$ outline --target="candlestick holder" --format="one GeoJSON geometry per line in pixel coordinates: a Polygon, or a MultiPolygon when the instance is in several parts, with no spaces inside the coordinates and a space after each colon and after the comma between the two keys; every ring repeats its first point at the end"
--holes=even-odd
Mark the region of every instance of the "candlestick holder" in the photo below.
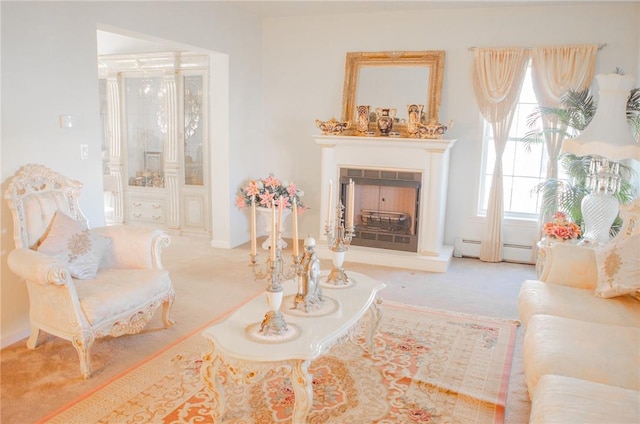
{"type": "MultiPolygon", "coordinates": [[[[268,282],[265,290],[269,309],[265,315],[260,325],[259,333],[264,336],[274,336],[285,337],[290,332],[289,327],[280,309],[283,297],[283,288],[280,281],[293,278],[299,265],[299,258],[294,256],[294,263],[290,272],[286,272],[284,268],[284,261],[281,256],[281,249],[278,247],[279,243],[274,243],[275,247],[275,261],[271,256],[266,261],[265,266],[261,267],[257,264],[257,255],[250,254],[251,264],[255,279],[258,280],[266,279],[268,282]]],[[[274,248],[272,245],[270,249],[274,248]]]]}
{"type": "Polygon", "coordinates": [[[333,253],[332,258],[333,267],[326,281],[326,284],[341,287],[350,285],[351,283],[344,269],[343,265],[346,252],[354,235],[355,226],[345,227],[344,214],[345,208],[340,200],[336,206],[336,215],[333,227],[331,227],[328,220],[325,226],[325,233],[327,237],[329,248],[333,253]]]}

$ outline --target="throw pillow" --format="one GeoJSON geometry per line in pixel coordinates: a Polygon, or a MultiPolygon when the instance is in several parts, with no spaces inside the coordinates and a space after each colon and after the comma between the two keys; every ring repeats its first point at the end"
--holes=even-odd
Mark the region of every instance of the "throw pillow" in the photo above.
{"type": "Polygon", "coordinates": [[[640,289],[640,234],[607,244],[596,249],[595,255],[598,268],[598,276],[595,294],[600,297],[608,298],[632,293],[640,289]]]}
{"type": "Polygon", "coordinates": [[[78,279],[91,279],[96,277],[100,263],[105,252],[110,247],[111,239],[95,233],[85,227],[79,222],[59,210],[55,215],[45,238],[37,250],[45,254],[56,257],[66,263],[72,276],[78,279]]]}

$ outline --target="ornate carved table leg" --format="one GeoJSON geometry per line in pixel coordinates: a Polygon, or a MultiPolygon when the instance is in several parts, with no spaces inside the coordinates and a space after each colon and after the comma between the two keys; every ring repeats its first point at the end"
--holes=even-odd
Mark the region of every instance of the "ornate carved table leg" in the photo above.
{"type": "Polygon", "coordinates": [[[201,376],[207,387],[213,396],[213,416],[216,421],[220,419],[221,420],[224,415],[226,407],[226,402],[219,372],[220,365],[222,364],[222,359],[216,351],[214,347],[211,351],[203,356],[203,362],[201,368],[201,376]]]}
{"type": "Polygon", "coordinates": [[[308,372],[310,361],[295,361],[291,368],[291,380],[292,386],[295,396],[295,401],[292,416],[292,423],[297,424],[301,424],[306,422],[306,418],[312,407],[313,403],[312,377],[308,372]]]}
{"type": "Polygon", "coordinates": [[[374,346],[374,342],[373,338],[378,329],[383,316],[383,310],[378,306],[382,303],[382,299],[376,297],[376,298],[371,304],[367,311],[370,316],[369,322],[367,326],[366,333],[366,342],[367,348],[371,354],[373,352],[374,346]]]}

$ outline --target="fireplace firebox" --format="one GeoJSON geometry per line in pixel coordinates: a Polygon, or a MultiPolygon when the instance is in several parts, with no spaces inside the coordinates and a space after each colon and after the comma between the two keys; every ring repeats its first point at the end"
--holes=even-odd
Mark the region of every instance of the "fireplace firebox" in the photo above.
{"type": "Polygon", "coordinates": [[[342,203],[346,204],[347,187],[350,181],[354,181],[354,188],[355,232],[350,245],[411,252],[417,252],[418,244],[419,204],[422,174],[417,172],[398,171],[379,169],[340,168],[340,194],[342,203]]]}

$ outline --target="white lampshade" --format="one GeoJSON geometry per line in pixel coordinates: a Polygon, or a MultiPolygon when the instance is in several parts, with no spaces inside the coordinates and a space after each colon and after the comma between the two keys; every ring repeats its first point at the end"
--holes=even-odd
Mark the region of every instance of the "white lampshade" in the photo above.
{"type": "Polygon", "coordinates": [[[630,91],[633,87],[634,78],[630,76],[617,74],[600,74],[596,76],[599,87],[599,101],[594,117],[587,127],[577,137],[565,139],[561,151],[567,153],[572,153],[578,156],[601,156],[616,161],[631,158],[640,161],[640,144],[634,138],[631,128],[626,119],[626,106],[630,91]]]}

